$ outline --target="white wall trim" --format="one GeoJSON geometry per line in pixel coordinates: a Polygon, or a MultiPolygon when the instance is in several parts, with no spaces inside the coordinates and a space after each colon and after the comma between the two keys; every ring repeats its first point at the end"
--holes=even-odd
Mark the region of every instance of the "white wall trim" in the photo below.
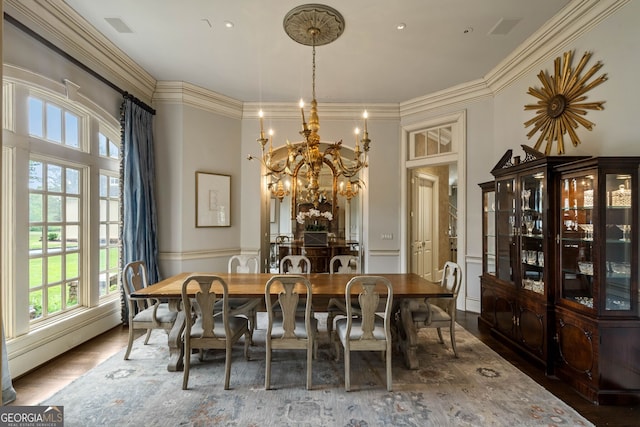
{"type": "MultiPolygon", "coordinates": [[[[364,110],[366,109],[371,120],[392,120],[397,121],[400,117],[400,113],[399,104],[391,103],[367,104],[345,103],[318,103],[318,114],[325,120],[349,120],[360,119],[364,110]]],[[[290,102],[245,102],[243,108],[243,119],[258,119],[260,110],[264,111],[266,117],[273,119],[295,119],[300,117],[300,110],[298,103],[293,100],[290,102]]]]}
{"type": "MultiPolygon", "coordinates": [[[[162,261],[183,261],[215,258],[222,257],[229,257],[241,253],[241,248],[224,248],[222,249],[218,249],[197,251],[177,252],[160,252],[158,258],[162,261]]],[[[252,252],[256,252],[254,249],[252,252]]]]}
{"type": "Polygon", "coordinates": [[[116,298],[110,303],[94,308],[77,310],[74,315],[63,321],[54,323],[34,330],[26,334],[7,341],[7,348],[11,373],[14,378],[30,371],[42,364],[88,340],[117,326],[122,324],[120,300],[116,298]]]}
{"type": "Polygon", "coordinates": [[[243,112],[243,103],[234,99],[186,82],[178,81],[157,81],[156,90],[153,96],[153,100],[154,104],[161,103],[171,103],[187,105],[202,109],[206,111],[221,115],[235,119],[241,119],[243,112]]]}
{"type": "Polygon", "coordinates": [[[376,257],[398,257],[400,253],[400,250],[374,249],[370,249],[366,252],[368,252],[368,256],[371,258],[376,257]]]}

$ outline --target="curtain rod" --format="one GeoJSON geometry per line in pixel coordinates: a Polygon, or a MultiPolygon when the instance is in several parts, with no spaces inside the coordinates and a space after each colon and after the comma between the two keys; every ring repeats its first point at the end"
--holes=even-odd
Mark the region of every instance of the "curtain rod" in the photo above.
{"type": "Polygon", "coordinates": [[[38,34],[34,31],[5,12],[4,13],[4,20],[30,36],[86,72],[122,95],[126,99],[130,99],[142,108],[154,115],[156,112],[153,108],[141,100],[122,89],[95,71],[91,69],[75,58],[55,45],[50,41],[38,34]]]}

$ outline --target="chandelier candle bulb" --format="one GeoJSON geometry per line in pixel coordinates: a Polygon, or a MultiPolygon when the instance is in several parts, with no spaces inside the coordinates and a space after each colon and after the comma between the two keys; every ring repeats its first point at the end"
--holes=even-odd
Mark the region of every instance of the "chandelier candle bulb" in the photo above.
{"type": "Polygon", "coordinates": [[[302,119],[303,132],[305,129],[306,131],[306,123],[304,111],[304,102],[301,98],[299,103],[302,119]]]}
{"type": "Polygon", "coordinates": [[[363,114],[364,122],[364,131],[365,137],[368,131],[367,128],[367,124],[368,112],[365,110],[363,114]]]}
{"type": "Polygon", "coordinates": [[[262,110],[260,110],[259,113],[260,131],[260,135],[261,139],[264,139],[264,135],[263,120],[264,114],[262,110]]]}

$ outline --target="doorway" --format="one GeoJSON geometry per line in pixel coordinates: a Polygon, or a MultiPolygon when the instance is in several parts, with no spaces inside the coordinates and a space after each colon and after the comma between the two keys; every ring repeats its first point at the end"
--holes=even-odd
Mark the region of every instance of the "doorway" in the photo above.
{"type": "Polygon", "coordinates": [[[417,274],[426,279],[436,281],[440,280],[439,271],[446,261],[452,261],[457,262],[457,184],[456,163],[442,165],[421,167],[409,170],[408,181],[410,185],[409,212],[410,272],[417,274]]]}

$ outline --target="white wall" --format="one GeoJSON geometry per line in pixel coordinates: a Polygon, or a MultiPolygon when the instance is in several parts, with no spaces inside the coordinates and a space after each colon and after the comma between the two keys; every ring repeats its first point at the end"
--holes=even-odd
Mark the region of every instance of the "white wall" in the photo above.
{"type": "Polygon", "coordinates": [[[156,103],[157,115],[154,125],[157,166],[157,188],[160,258],[161,273],[164,277],[183,271],[226,271],[228,258],[232,253],[239,253],[242,224],[242,200],[244,196],[241,173],[240,126],[239,120],[205,108],[165,101],[156,103]],[[231,176],[231,226],[195,228],[195,176],[197,171],[231,176]]]}

